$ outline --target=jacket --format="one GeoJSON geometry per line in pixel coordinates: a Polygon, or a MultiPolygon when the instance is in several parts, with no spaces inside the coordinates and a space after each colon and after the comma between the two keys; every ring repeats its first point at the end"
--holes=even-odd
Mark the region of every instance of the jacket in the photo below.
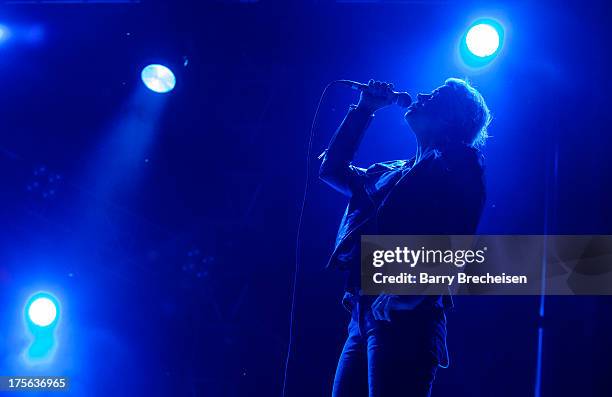
{"type": "Polygon", "coordinates": [[[448,145],[428,153],[416,165],[413,159],[382,162],[363,168],[352,165],[353,159],[365,132],[374,116],[352,106],[332,138],[327,149],[321,154],[320,179],[350,198],[339,227],[333,251],[326,267],[343,270],[358,271],[360,236],[364,234],[426,235],[475,234],[485,201],[485,196],[483,156],[477,149],[462,144],[448,145]]]}

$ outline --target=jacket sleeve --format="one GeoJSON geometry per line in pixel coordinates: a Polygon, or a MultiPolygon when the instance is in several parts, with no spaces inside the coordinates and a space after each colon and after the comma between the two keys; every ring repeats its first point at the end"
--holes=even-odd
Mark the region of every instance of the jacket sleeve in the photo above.
{"type": "Polygon", "coordinates": [[[365,112],[354,105],[352,105],[347,115],[333,136],[327,148],[320,157],[323,159],[320,167],[319,178],[338,191],[350,197],[359,189],[363,189],[363,180],[367,170],[352,165],[352,161],[364,135],[365,131],[373,119],[373,115],[365,112]]]}

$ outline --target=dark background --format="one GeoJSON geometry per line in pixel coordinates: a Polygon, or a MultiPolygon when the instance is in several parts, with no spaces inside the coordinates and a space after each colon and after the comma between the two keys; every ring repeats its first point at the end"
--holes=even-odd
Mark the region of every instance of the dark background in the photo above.
{"type": "MultiPolygon", "coordinates": [[[[268,1],[250,2],[143,2],[122,4],[67,4],[3,2],[0,21],[12,33],[0,43],[0,181],[0,376],[38,373],[71,375],[73,396],[139,395],[222,396],[280,395],[287,343],[297,221],[305,180],[306,149],[314,110],[325,84],[337,78],[386,80],[411,93],[428,92],[450,77],[469,77],[486,99],[494,117],[486,152],[488,199],[479,232],[503,234],[611,234],[610,99],[608,9],[603,2],[400,2],[268,1]],[[57,355],[48,367],[24,367],[19,358],[27,343],[22,321],[25,298],[40,288],[54,292],[62,304],[57,355]],[[502,54],[486,70],[468,71],[455,60],[457,42],[470,22],[481,16],[496,16],[507,29],[502,54]],[[176,90],[164,96],[146,90],[139,79],[141,68],[155,61],[173,68],[177,78],[176,90]]],[[[439,371],[433,396],[534,396],[539,326],[543,326],[542,396],[610,396],[612,301],[606,297],[548,297],[544,321],[538,319],[539,297],[459,297],[449,319],[450,368],[439,371]]],[[[324,99],[313,143],[311,183],[304,214],[292,353],[287,388],[288,396],[329,395],[337,357],[344,339],[347,315],[340,305],[342,275],[323,271],[346,200],[316,180],[317,156],[357,95],[346,88],[333,88],[324,99]]],[[[379,111],[358,155],[358,164],[410,156],[415,143],[398,107],[379,111]]]]}

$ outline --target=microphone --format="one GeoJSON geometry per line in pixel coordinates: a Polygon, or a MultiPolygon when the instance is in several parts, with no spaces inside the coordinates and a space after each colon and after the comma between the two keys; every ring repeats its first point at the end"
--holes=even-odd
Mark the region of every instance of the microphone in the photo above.
{"type": "MultiPolygon", "coordinates": [[[[410,106],[412,102],[411,96],[406,92],[397,92],[393,91],[394,103],[403,108],[406,108],[410,106]]],[[[350,87],[355,90],[363,91],[369,85],[349,80],[336,80],[336,82],[350,87]]]]}

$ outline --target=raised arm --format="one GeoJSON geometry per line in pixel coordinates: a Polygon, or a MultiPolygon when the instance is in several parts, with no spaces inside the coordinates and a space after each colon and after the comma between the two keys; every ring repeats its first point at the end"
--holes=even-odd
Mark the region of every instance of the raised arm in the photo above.
{"type": "Polygon", "coordinates": [[[352,161],[367,128],[373,119],[373,115],[362,108],[352,105],[347,115],[333,136],[324,154],[319,173],[319,178],[338,191],[348,196],[352,195],[354,190],[360,183],[360,179],[365,173],[365,169],[352,165],[352,161]]]}
{"type": "Polygon", "coordinates": [[[347,115],[333,136],[327,149],[324,153],[319,175],[321,179],[338,191],[348,196],[352,196],[355,191],[363,186],[362,180],[366,170],[352,165],[352,161],[367,128],[371,122],[375,111],[393,103],[392,84],[370,81],[368,86],[361,94],[358,105],[352,105],[347,115]]]}

